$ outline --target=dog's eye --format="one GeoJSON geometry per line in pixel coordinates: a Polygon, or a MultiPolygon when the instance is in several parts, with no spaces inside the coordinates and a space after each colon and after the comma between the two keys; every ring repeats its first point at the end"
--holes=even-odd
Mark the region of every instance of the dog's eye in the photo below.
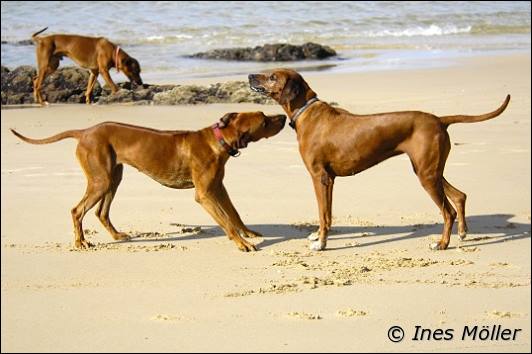
{"type": "Polygon", "coordinates": [[[274,81],[276,80],[276,78],[275,74],[271,74],[273,75],[270,75],[269,80],[274,81]]]}

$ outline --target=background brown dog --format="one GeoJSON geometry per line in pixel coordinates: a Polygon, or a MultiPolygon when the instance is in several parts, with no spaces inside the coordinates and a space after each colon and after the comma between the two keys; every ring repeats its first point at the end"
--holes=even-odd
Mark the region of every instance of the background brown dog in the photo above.
{"type": "Polygon", "coordinates": [[[391,157],[404,153],[409,156],[414,170],[422,185],[441,211],[444,219],[444,226],[441,240],[431,245],[432,249],[445,250],[448,246],[453,225],[457,213],[449,202],[448,198],[453,202],[458,212],[458,233],[461,239],[466,238],[467,228],[465,217],[465,207],[466,195],[448,182],[443,176],[444,167],[451,146],[447,128],[450,124],[478,122],[496,117],[504,111],[510,100],[509,94],[502,106],[492,113],[476,116],[457,115],[440,117],[427,113],[416,111],[395,112],[369,115],[356,115],[317,100],[317,95],[296,71],[285,69],[278,69],[265,74],[249,75],[250,86],[254,90],[268,95],[280,103],[291,120],[291,125],[296,129],[300,152],[307,169],[311,175],[319,207],[320,227],[317,234],[310,235],[309,239],[316,241],[310,247],[314,250],[323,250],[326,246],[328,233],[331,227],[333,186],[335,177],[354,175],[391,157]]]}
{"type": "Polygon", "coordinates": [[[60,60],[66,55],[80,66],[90,70],[90,75],[85,96],[87,105],[91,102],[91,94],[95,83],[99,74],[103,76],[114,94],[118,89],[117,85],[113,82],[109,73],[109,69],[114,67],[119,71],[123,71],[130,81],[142,86],[142,81],[140,75],[141,69],[137,60],[131,57],[122,49],[105,38],[101,37],[89,37],[77,35],[59,34],[40,37],[36,36],[48,28],[44,28],[31,36],[36,45],[37,68],[38,72],[33,81],[34,89],[34,98],[37,103],[42,104],[46,104],[41,93],[41,87],[44,79],[58,68],[60,60]]]}
{"type": "Polygon", "coordinates": [[[276,135],[283,127],[287,117],[283,115],[267,116],[260,112],[227,113],[217,125],[196,131],[164,131],[112,122],[102,123],[86,129],[66,131],[45,139],[33,139],[25,137],[12,129],[12,132],[23,141],[34,144],[48,144],[67,138],[74,138],[78,140],[76,155],[87,178],[87,189],[81,201],[72,209],[75,237],[75,247],[80,248],[90,247],[83,234],[82,221],[85,214],[99,202],[96,215],[115,240],[127,240],[130,236],[116,230],[109,218],[110,207],[122,177],[123,163],[129,164],[167,187],[179,189],[196,188],[195,198],[224,230],[228,237],[234,241],[240,250],[247,251],[256,250],[255,246],[242,238],[260,236],[246,227],[232,204],[223,184],[224,167],[231,153],[247,146],[248,142],[253,142],[276,135]]]}

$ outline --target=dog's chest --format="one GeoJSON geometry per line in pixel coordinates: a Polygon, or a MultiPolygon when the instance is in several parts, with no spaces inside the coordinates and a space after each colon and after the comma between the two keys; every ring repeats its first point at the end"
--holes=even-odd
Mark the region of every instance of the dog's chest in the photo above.
{"type": "Polygon", "coordinates": [[[182,175],[178,175],[168,180],[162,181],[160,183],[168,187],[178,189],[187,189],[194,188],[194,184],[191,177],[182,175]]]}
{"type": "Polygon", "coordinates": [[[191,177],[190,173],[177,172],[159,173],[155,174],[151,173],[145,173],[161,184],[167,187],[177,189],[187,189],[194,188],[194,184],[191,177]]]}

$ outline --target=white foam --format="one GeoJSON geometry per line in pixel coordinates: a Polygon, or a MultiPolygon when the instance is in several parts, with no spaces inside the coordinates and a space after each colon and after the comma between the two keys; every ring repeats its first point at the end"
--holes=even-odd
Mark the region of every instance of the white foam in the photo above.
{"type": "Polygon", "coordinates": [[[370,31],[363,33],[362,36],[366,37],[402,37],[425,36],[438,36],[455,34],[466,33],[471,32],[472,26],[462,27],[462,28],[454,26],[446,26],[442,27],[433,24],[428,27],[421,27],[419,26],[415,27],[407,28],[403,30],[392,30],[370,31]]]}
{"type": "Polygon", "coordinates": [[[159,41],[164,39],[164,36],[156,35],[152,36],[148,36],[146,39],[146,40],[151,41],[159,41]]]}

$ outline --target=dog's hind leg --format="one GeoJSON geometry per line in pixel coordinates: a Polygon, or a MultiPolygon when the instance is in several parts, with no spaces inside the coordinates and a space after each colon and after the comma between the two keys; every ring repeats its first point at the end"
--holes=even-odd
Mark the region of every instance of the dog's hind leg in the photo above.
{"type": "Polygon", "coordinates": [[[465,212],[466,194],[459,190],[453,186],[444,178],[443,179],[444,191],[448,198],[452,201],[456,208],[458,215],[458,233],[461,240],[465,239],[468,229],[465,217],[465,212]]]}
{"type": "Polygon", "coordinates": [[[82,220],[85,215],[97,202],[101,200],[105,193],[105,189],[106,187],[104,183],[92,180],[89,182],[84,196],[81,200],[71,211],[74,226],[75,238],[75,248],[88,248],[92,245],[84,239],[84,233],[82,227],[82,220]]]}
{"type": "Polygon", "coordinates": [[[115,240],[128,240],[131,238],[126,233],[118,232],[111,222],[109,217],[110,207],[117,190],[122,178],[123,170],[123,165],[118,163],[113,169],[112,176],[112,180],[110,188],[104,195],[96,211],[96,215],[103,225],[108,231],[115,240]]]}
{"type": "Polygon", "coordinates": [[[431,244],[431,249],[436,250],[444,250],[448,247],[453,224],[456,217],[456,212],[449,202],[444,192],[443,183],[440,179],[429,176],[421,175],[419,177],[421,184],[439,208],[444,219],[444,225],[441,239],[439,242],[431,244]]]}
{"type": "Polygon", "coordinates": [[[37,48],[38,68],[38,74],[33,78],[34,98],[36,102],[42,105],[48,104],[44,100],[41,92],[42,84],[47,76],[51,74],[58,68],[61,56],[55,55],[51,53],[54,50],[48,49],[39,48],[37,48]]]}
{"type": "Polygon", "coordinates": [[[86,104],[90,104],[91,102],[91,95],[98,76],[100,71],[96,70],[91,70],[91,71],[86,91],[85,96],[85,100],[86,104]]]}
{"type": "Polygon", "coordinates": [[[80,144],[76,151],[76,155],[84,171],[87,178],[87,188],[85,194],[81,200],[71,211],[74,226],[75,240],[75,248],[87,248],[91,246],[89,242],[85,240],[82,225],[83,218],[88,211],[98,203],[111,188],[112,184],[111,169],[111,162],[109,156],[102,151],[92,150],[85,147],[80,144]]]}
{"type": "Polygon", "coordinates": [[[449,135],[445,132],[438,135],[425,136],[421,134],[411,141],[411,146],[416,147],[408,149],[407,153],[410,158],[415,171],[423,187],[427,192],[440,210],[444,219],[444,224],[442,236],[439,242],[430,245],[431,249],[436,250],[444,250],[448,247],[453,224],[456,217],[456,212],[450,203],[444,191],[444,183],[443,172],[445,164],[450,148],[449,135]]]}

